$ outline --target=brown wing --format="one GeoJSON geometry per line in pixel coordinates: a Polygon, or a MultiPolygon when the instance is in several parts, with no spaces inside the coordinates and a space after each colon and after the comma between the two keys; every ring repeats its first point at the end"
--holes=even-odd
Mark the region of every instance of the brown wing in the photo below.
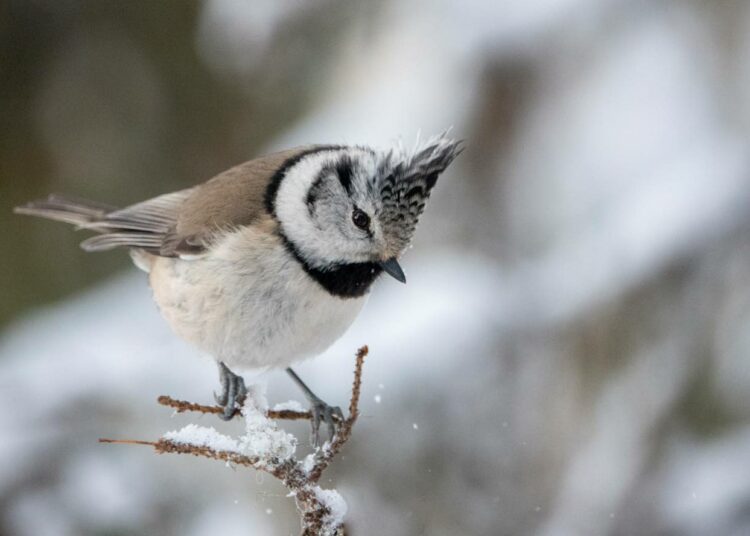
{"type": "Polygon", "coordinates": [[[286,161],[304,152],[307,148],[296,148],[261,157],[236,166],[222,173],[193,189],[191,193],[180,206],[179,214],[174,225],[164,238],[161,255],[172,256],[183,254],[198,254],[207,248],[214,237],[226,230],[255,223],[268,215],[265,206],[265,194],[271,180],[286,161]]]}
{"type": "Polygon", "coordinates": [[[210,245],[212,239],[225,230],[253,223],[268,216],[264,203],[265,192],[276,171],[288,160],[304,152],[308,148],[297,148],[264,156],[234,167],[195,187],[167,194],[121,209],[89,201],[55,195],[15,208],[16,212],[70,223],[100,233],[80,244],[86,251],[101,251],[119,247],[140,248],[157,255],[168,256],[200,253],[210,245]]]}

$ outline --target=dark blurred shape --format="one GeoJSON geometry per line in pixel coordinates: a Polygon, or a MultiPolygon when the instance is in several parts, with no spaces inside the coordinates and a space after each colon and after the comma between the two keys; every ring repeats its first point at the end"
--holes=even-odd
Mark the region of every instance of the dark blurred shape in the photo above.
{"type": "Polygon", "coordinates": [[[176,0],[161,2],[90,1],[86,2],[9,1],[0,6],[0,228],[0,250],[7,252],[0,263],[3,298],[0,302],[0,326],[30,306],[61,297],[126,266],[129,261],[122,253],[103,254],[93,261],[76,247],[81,238],[58,225],[21,218],[10,213],[11,207],[53,192],[80,196],[123,206],[157,194],[191,185],[235,164],[256,156],[264,145],[304,111],[318,76],[324,76],[328,52],[348,8],[337,9],[334,16],[298,9],[283,10],[273,26],[262,28],[259,58],[248,55],[247,68],[240,71],[216,70],[201,51],[223,27],[204,28],[197,39],[205,3],[176,0]]]}

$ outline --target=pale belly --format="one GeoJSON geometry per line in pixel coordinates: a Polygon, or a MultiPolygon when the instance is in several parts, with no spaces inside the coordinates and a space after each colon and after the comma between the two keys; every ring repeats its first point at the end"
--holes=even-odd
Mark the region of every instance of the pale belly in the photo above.
{"type": "Polygon", "coordinates": [[[251,230],[243,230],[227,238],[206,257],[193,260],[155,258],[151,267],[150,279],[155,299],[162,314],[176,333],[231,368],[285,367],[295,362],[321,353],[340,337],[353,322],[367,298],[340,298],[331,295],[305,273],[302,268],[275,239],[248,240],[251,230]]]}

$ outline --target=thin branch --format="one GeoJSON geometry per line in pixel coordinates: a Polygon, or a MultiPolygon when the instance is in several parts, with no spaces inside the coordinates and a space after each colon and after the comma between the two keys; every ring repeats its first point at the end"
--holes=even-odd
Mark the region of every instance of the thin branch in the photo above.
{"type": "MultiPolygon", "coordinates": [[[[281,481],[290,491],[295,498],[302,517],[302,536],[313,536],[322,534],[340,536],[344,535],[344,526],[337,521],[335,525],[330,524],[331,509],[321,498],[317,484],[323,473],[330,465],[337,454],[351,437],[354,425],[359,415],[359,404],[361,392],[364,359],[368,352],[367,346],[363,346],[357,352],[348,416],[340,425],[334,438],[321,449],[311,469],[307,472],[303,467],[303,463],[293,457],[287,460],[269,459],[247,456],[234,451],[217,450],[204,446],[179,442],[162,438],[157,441],[99,439],[103,443],[151,446],[158,453],[168,453],[187,454],[218,460],[249,467],[269,473],[281,481]]],[[[223,410],[217,406],[206,406],[161,396],[157,403],[173,408],[178,412],[194,411],[204,413],[219,413],[223,410]]],[[[272,419],[311,419],[310,412],[300,412],[289,410],[269,410],[266,415],[272,419]]]]}
{"type": "Polygon", "coordinates": [[[317,482],[322,475],[323,471],[327,468],[346,442],[350,439],[354,425],[359,415],[359,411],[358,407],[361,393],[361,389],[364,360],[369,351],[367,346],[363,346],[357,351],[356,358],[353,385],[349,408],[349,415],[344,421],[338,429],[336,434],[329,446],[322,449],[322,454],[318,459],[309,474],[309,477],[312,482],[317,482]]]}
{"type": "MultiPolygon", "coordinates": [[[[220,406],[209,406],[176,399],[166,395],[158,396],[157,402],[162,405],[173,408],[177,413],[190,412],[198,412],[206,414],[220,414],[225,410],[220,406]]],[[[282,410],[269,410],[265,413],[268,418],[276,420],[307,420],[311,419],[311,413],[308,411],[282,410]]],[[[241,411],[237,410],[233,416],[239,416],[241,411]]]]}
{"type": "Polygon", "coordinates": [[[97,441],[100,443],[116,444],[139,445],[153,446],[156,447],[157,442],[139,440],[115,439],[101,438],[97,441]]]}

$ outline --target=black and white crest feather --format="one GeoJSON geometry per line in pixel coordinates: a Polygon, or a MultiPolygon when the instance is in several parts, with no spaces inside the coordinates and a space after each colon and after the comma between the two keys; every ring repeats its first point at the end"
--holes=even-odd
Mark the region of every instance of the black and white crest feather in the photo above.
{"type": "Polygon", "coordinates": [[[449,139],[445,133],[420,145],[413,151],[409,153],[401,149],[391,150],[384,158],[376,175],[374,187],[379,191],[382,204],[379,217],[384,232],[387,236],[395,254],[400,253],[408,246],[422,212],[438,177],[462,151],[462,141],[449,139]]]}

